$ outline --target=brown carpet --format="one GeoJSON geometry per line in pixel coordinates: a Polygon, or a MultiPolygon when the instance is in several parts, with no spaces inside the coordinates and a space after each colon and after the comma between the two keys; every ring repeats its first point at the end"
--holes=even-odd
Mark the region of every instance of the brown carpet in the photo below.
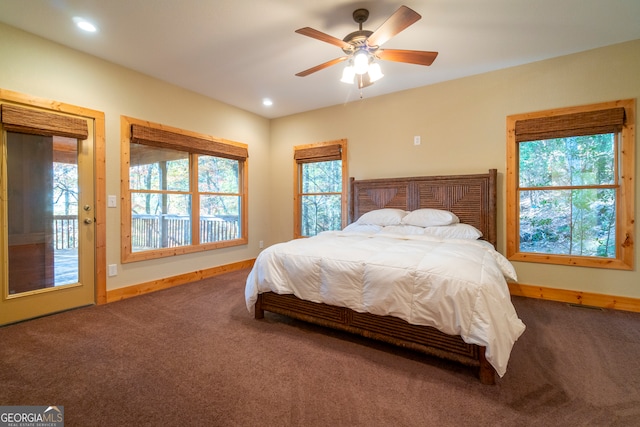
{"type": "Polygon", "coordinates": [[[507,373],[495,386],[482,386],[469,368],[270,314],[258,322],[245,308],[243,292],[247,269],[194,283],[102,306],[84,308],[0,328],[0,405],[64,405],[65,426],[528,426],[640,426],[640,314],[570,307],[566,304],[514,297],[514,304],[527,329],[514,348],[507,373]]]}

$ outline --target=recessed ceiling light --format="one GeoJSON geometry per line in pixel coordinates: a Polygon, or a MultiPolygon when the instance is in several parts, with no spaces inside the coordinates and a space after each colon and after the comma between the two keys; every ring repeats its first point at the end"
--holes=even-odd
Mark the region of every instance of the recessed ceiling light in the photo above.
{"type": "Polygon", "coordinates": [[[93,24],[85,19],[80,17],[74,17],[73,20],[79,28],[87,32],[95,32],[97,31],[97,27],[93,24]]]}
{"type": "Polygon", "coordinates": [[[263,103],[264,106],[272,106],[273,104],[272,100],[268,98],[264,98],[262,103],[263,103]]]}

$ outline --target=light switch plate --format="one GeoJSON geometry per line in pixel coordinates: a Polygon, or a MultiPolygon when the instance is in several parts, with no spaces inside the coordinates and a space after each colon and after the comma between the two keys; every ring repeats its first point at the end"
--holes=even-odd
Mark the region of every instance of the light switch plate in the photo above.
{"type": "Polygon", "coordinates": [[[116,276],[117,274],[117,264],[111,264],[109,265],[108,266],[108,276],[111,277],[116,276]]]}
{"type": "Polygon", "coordinates": [[[117,200],[115,195],[108,195],[107,206],[110,207],[115,208],[117,205],[117,200]]]}

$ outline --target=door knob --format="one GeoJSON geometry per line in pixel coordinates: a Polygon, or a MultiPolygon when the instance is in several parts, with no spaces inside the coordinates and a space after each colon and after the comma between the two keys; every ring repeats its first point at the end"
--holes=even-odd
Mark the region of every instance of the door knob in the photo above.
{"type": "Polygon", "coordinates": [[[84,221],[85,224],[90,224],[94,221],[93,220],[89,218],[85,218],[84,221]]]}

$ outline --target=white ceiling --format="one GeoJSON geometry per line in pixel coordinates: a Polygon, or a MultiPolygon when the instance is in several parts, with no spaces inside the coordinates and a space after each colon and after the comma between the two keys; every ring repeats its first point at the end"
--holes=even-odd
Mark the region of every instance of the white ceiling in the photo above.
{"type": "Polygon", "coordinates": [[[317,0],[0,0],[0,21],[59,43],[266,117],[273,118],[371,97],[618,43],[640,38],[640,0],[373,0],[369,1],[317,0]],[[339,64],[305,77],[296,77],[295,73],[343,55],[342,49],[293,32],[306,25],[340,39],[358,28],[351,15],[356,8],[367,8],[371,15],[362,28],[373,31],[404,4],[422,15],[422,19],[387,42],[384,48],[438,51],[439,55],[431,67],[380,61],[386,77],[361,91],[339,81],[343,65],[339,64]],[[93,34],[82,33],[71,21],[75,15],[94,21],[100,31],[93,34]],[[262,98],[273,99],[273,107],[262,106],[262,98]]]}

